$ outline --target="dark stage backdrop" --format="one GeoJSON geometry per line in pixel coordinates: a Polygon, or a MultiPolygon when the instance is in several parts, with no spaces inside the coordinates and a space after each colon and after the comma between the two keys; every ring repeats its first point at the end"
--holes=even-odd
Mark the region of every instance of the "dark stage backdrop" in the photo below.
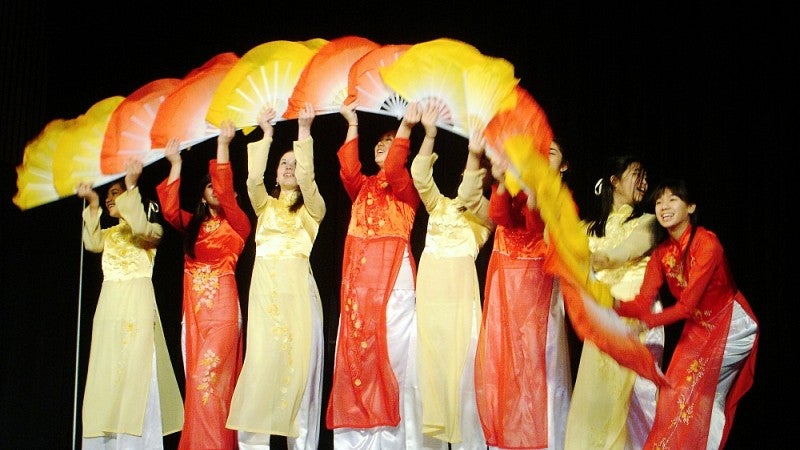
{"type": "MultiPolygon", "coordinates": [[[[788,64],[796,53],[787,22],[788,12],[768,3],[753,8],[666,5],[662,8],[635,2],[591,6],[527,4],[524,10],[494,2],[474,7],[454,4],[390,5],[331,2],[325,5],[281,3],[198,6],[189,2],[149,9],[140,3],[116,2],[91,11],[67,1],[49,5],[13,0],[0,5],[0,160],[2,164],[2,311],[0,403],[2,407],[2,441],[9,448],[72,448],[73,430],[80,436],[80,404],[88,354],[92,316],[101,284],[100,257],[83,251],[80,240],[82,202],[74,196],[21,212],[10,200],[16,191],[16,167],[22,163],[24,147],[54,118],[75,119],[102,98],[127,95],[155,78],[181,78],[220,52],[241,54],[272,40],[301,40],[358,35],[382,44],[418,43],[442,37],[460,39],[488,55],[510,60],[521,83],[544,108],[572,163],[568,181],[582,210],[588,207],[599,164],[606,155],[635,151],[647,159],[652,179],[674,174],[690,179],[700,197],[700,221],[720,235],[738,282],[759,318],[763,329],[754,386],[740,404],[728,449],[784,448],[793,436],[788,410],[779,406],[794,397],[786,360],[792,351],[789,329],[793,301],[786,297],[788,253],[795,247],[787,226],[789,180],[797,173],[788,130],[794,123],[789,101],[796,79],[788,64]],[[77,400],[78,420],[72,415],[77,400]]],[[[338,316],[342,245],[349,217],[349,202],[340,185],[335,154],[347,129],[339,114],[318,116],[313,125],[317,179],[328,207],[311,260],[324,305],[326,348],[326,395],[329,385],[338,316]]],[[[179,340],[182,264],[180,236],[169,228],[158,252],[154,276],[159,308],[179,381],[183,379],[179,340]]],[[[454,188],[466,156],[466,139],[442,131],[437,139],[435,176],[445,192],[454,188]]],[[[231,147],[241,204],[252,214],[244,187],[246,142],[261,138],[259,129],[249,135],[237,134],[231,147]]],[[[186,184],[198,179],[215,150],[214,139],[185,152],[186,184]]],[[[394,118],[359,113],[366,160],[380,131],[398,126],[394,118]]],[[[237,268],[245,316],[253,254],[252,237],[237,268]]],[[[168,164],[162,160],[147,167],[139,186],[154,198],[153,186],[167,176],[168,164]]],[[[296,120],[277,124],[274,150],[288,148],[296,134],[296,120]]],[[[421,209],[412,239],[415,257],[422,251],[426,214],[421,209]]],[[[573,372],[577,369],[580,341],[572,340],[573,372]]],[[[490,241],[477,261],[480,273],[485,270],[490,241]]],[[[330,448],[331,433],[323,428],[321,448],[330,448]]],[[[179,433],[165,438],[167,448],[175,448],[179,433]]],[[[667,333],[674,343],[681,327],[672,327],[667,333]]],[[[421,136],[418,128],[413,136],[416,148],[421,136]]],[[[274,177],[272,160],[266,174],[274,177]]]]}

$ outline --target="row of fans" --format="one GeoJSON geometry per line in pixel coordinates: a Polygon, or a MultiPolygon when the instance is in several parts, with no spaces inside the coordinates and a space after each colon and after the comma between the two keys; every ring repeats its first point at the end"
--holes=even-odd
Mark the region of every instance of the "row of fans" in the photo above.
{"type": "Polygon", "coordinates": [[[25,148],[23,162],[17,169],[17,192],[12,201],[23,210],[73,195],[76,184],[88,181],[100,186],[122,175],[126,160],[136,158],[148,164],[163,157],[163,149],[170,138],[179,138],[182,149],[217,136],[221,122],[228,118],[247,134],[255,127],[257,114],[264,105],[271,105],[279,114],[278,120],[292,120],[307,101],[313,104],[318,115],[338,112],[341,105],[359,101],[359,111],[402,117],[408,102],[423,102],[432,97],[442,101],[448,110],[439,126],[467,138],[474,129],[484,131],[490,151],[502,153],[504,139],[512,133],[530,136],[531,144],[545,150],[552,136],[545,115],[532,98],[518,85],[513,66],[504,59],[486,56],[471,45],[456,40],[444,38],[413,45],[381,45],[363,37],[347,36],[329,40],[317,38],[301,42],[278,40],[256,46],[241,57],[229,52],[216,55],[182,79],[168,78],[153,80],[126,97],[114,96],[98,101],[85,114],[73,119],[54,119],[25,148]],[[511,116],[488,126],[498,112],[511,116]],[[509,121],[517,115],[515,127],[509,121]]]}
{"type": "Polygon", "coordinates": [[[22,211],[74,194],[75,185],[84,180],[100,185],[123,175],[125,161],[136,157],[147,164],[162,158],[167,140],[178,137],[183,149],[218,135],[220,123],[228,118],[247,134],[257,126],[257,114],[267,104],[280,113],[279,121],[297,118],[298,111],[310,101],[318,114],[337,113],[342,105],[357,101],[360,111],[402,117],[409,102],[441,101],[447,110],[438,126],[467,138],[475,131],[482,131],[490,156],[509,160],[506,183],[513,194],[525,185],[537,198],[537,205],[551,235],[549,266],[561,277],[566,307],[578,335],[594,342],[622,364],[661,384],[663,379],[646,347],[629,335],[619,321],[608,314],[612,298],[606,286],[590,278],[588,241],[580,224],[575,203],[557,173],[548,169],[547,156],[553,136],[544,111],[518,83],[512,65],[504,59],[486,56],[471,45],[455,40],[444,38],[413,45],[382,45],[358,36],[346,36],[332,40],[314,39],[302,42],[272,41],[255,47],[240,58],[231,53],[219,54],[181,79],[159,79],[145,85],[126,97],[113,96],[97,103],[78,119],[54,119],[27,146],[18,173],[15,203],[22,211]]]}

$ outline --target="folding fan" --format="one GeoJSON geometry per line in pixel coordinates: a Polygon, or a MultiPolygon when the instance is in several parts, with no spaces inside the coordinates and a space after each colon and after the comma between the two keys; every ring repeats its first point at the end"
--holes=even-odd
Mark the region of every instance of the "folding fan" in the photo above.
{"type": "Polygon", "coordinates": [[[171,138],[178,138],[181,143],[180,147],[185,148],[219,135],[219,129],[206,121],[206,115],[215,92],[225,76],[239,60],[238,56],[233,53],[222,53],[209,60],[200,67],[193,70],[185,77],[179,83],[165,99],[158,109],[150,130],[151,148],[163,149],[171,138]]]}
{"type": "Polygon", "coordinates": [[[305,43],[282,40],[273,41],[262,44],[248,51],[226,75],[214,93],[206,117],[207,122],[217,127],[226,119],[231,119],[238,128],[243,128],[247,134],[257,125],[257,115],[264,106],[269,105],[275,109],[281,120],[288,104],[288,100],[301,73],[321,44],[320,40],[316,39],[305,43]]]}
{"type": "Polygon", "coordinates": [[[100,166],[100,157],[105,134],[112,114],[126,97],[115,96],[100,101],[94,105],[84,114],[75,119],[71,126],[60,135],[53,154],[52,169],[54,186],[60,197],[73,195],[78,182],[91,182],[96,186],[103,184],[103,178],[100,166]]]}
{"type": "Polygon", "coordinates": [[[465,92],[467,124],[466,130],[469,137],[473,131],[483,132],[486,126],[500,108],[502,104],[508,97],[513,95],[519,81],[514,75],[514,66],[504,59],[485,56],[481,63],[468,66],[465,71],[465,92]]]}
{"type": "Polygon", "coordinates": [[[436,125],[465,137],[469,138],[466,90],[466,73],[469,68],[482,65],[487,60],[477,49],[463,42],[446,38],[442,38],[413,45],[407,50],[393,63],[378,69],[385,84],[409,102],[425,103],[428,99],[437,98],[445,104],[447,115],[436,125]]]}
{"type": "Polygon", "coordinates": [[[511,162],[506,150],[506,145],[511,149],[511,153],[517,157],[515,163],[508,166],[513,169],[506,174],[505,183],[510,192],[514,195],[522,188],[515,166],[521,166],[523,163],[518,156],[530,151],[538,152],[546,157],[549,153],[549,147],[554,135],[545,114],[539,105],[525,89],[517,85],[510,95],[505,99],[484,129],[484,137],[486,141],[487,153],[491,158],[497,158],[511,162]]]}
{"type": "Polygon", "coordinates": [[[299,112],[307,102],[312,104],[317,114],[337,113],[348,95],[348,79],[351,67],[358,60],[370,51],[379,47],[380,45],[368,39],[356,36],[346,36],[332,40],[317,51],[306,66],[300,76],[289,99],[289,103],[283,117],[287,119],[297,118],[299,112]]]}
{"type": "Polygon", "coordinates": [[[385,84],[381,77],[379,69],[395,62],[412,45],[401,44],[397,45],[384,45],[370,51],[352,64],[348,77],[348,95],[343,104],[349,104],[357,100],[359,104],[357,109],[362,111],[393,116],[400,120],[404,116],[408,102],[385,84]]]}
{"type": "Polygon", "coordinates": [[[59,138],[64,133],[74,124],[74,120],[55,119],[46,125],[41,133],[27,144],[23,156],[23,163],[16,168],[17,176],[17,191],[12,200],[15,205],[23,211],[61,198],[54,186],[52,166],[54,152],[59,138]]]}
{"type": "Polygon", "coordinates": [[[181,79],[165,78],[152,81],[139,88],[127,97],[123,101],[113,112],[109,120],[102,146],[100,157],[100,166],[103,174],[118,174],[124,172],[127,161],[134,159],[147,164],[163,157],[163,151],[154,151],[151,143],[150,132],[159,108],[166,98],[180,83],[181,79]]]}

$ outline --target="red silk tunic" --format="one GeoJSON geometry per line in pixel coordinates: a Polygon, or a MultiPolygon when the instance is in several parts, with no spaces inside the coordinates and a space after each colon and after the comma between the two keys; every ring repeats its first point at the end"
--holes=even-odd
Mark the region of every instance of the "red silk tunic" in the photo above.
{"type": "MultiPolygon", "coordinates": [[[[647,266],[644,280],[639,293],[632,302],[621,302],[618,312],[622,315],[639,318],[650,327],[665,325],[684,320],[684,327],[665,375],[669,385],[659,390],[655,420],[645,448],[696,448],[699,444],[704,448],[708,437],[712,408],[735,301],[755,321],[755,317],[745,297],[737,290],[721,245],[716,235],[703,227],[698,227],[685,261],[689,267],[683,270],[683,253],[688,244],[691,229],[690,225],[678,241],[670,239],[656,247],[647,266]],[[677,303],[659,313],[651,313],[649,306],[665,280],[677,303]]],[[[720,448],[724,448],[738,402],[752,384],[758,339],[756,334],[755,342],[726,398],[725,414],[726,420],[720,448]]]]}
{"type": "Polygon", "coordinates": [[[495,185],[489,205],[489,216],[497,225],[492,252],[487,269],[483,321],[481,325],[475,364],[476,399],[487,445],[505,448],[543,448],[548,446],[548,422],[546,366],[545,358],[549,312],[554,277],[543,270],[545,245],[543,238],[544,223],[540,215],[526,207],[527,195],[522,191],[512,198],[509,193],[497,194],[495,185]]]}
{"type": "MultiPolygon", "coordinates": [[[[185,392],[185,416],[179,449],[213,448],[218,449],[235,449],[237,445],[236,431],[225,428],[232,395],[243,361],[239,298],[235,274],[236,263],[251,229],[249,218],[237,204],[233,187],[233,178],[230,163],[217,164],[216,160],[210,160],[209,167],[214,192],[222,207],[222,214],[203,221],[195,246],[195,260],[184,254],[183,316],[186,337],[185,354],[186,387],[185,392]]],[[[180,179],[168,184],[166,180],[156,187],[165,220],[179,231],[184,232],[193,214],[179,208],[180,179]]]]}
{"type": "Polygon", "coordinates": [[[341,166],[340,175],[345,188],[353,202],[349,227],[345,242],[340,307],[340,324],[332,386],[326,417],[326,424],[329,429],[342,428],[370,428],[378,426],[396,426],[400,421],[398,384],[388,358],[386,335],[386,306],[402,263],[404,252],[411,254],[409,239],[419,199],[406,165],[409,149],[409,139],[395,138],[385,161],[383,169],[373,176],[362,175],[358,152],[358,138],[345,142],[338,153],[341,166]]]}

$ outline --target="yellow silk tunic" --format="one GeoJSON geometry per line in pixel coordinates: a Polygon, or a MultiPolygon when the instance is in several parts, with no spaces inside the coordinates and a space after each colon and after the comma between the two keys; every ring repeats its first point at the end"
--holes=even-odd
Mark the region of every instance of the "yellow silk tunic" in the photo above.
{"type": "MultiPolygon", "coordinates": [[[[583,346],[567,421],[565,444],[566,449],[582,450],[591,449],[625,449],[629,439],[627,425],[629,414],[629,402],[637,376],[633,371],[622,367],[610,356],[602,352],[587,339],[583,346]]],[[[600,281],[608,285],[613,297],[623,299],[633,298],[641,285],[649,256],[644,256],[652,247],[649,228],[655,219],[654,214],[646,214],[625,222],[633,210],[630,205],[624,205],[609,215],[606,225],[604,237],[589,236],[589,248],[592,253],[604,252],[617,266],[595,272],[594,276],[600,281]]]]}
{"type": "Polygon", "coordinates": [[[432,167],[438,155],[416,155],[411,167],[412,178],[429,215],[425,247],[421,256],[417,278],[418,372],[423,415],[423,433],[444,441],[456,443],[462,442],[462,432],[480,430],[474,396],[474,380],[461,378],[472,377],[477,333],[481,318],[480,289],[475,261],[480,249],[490,236],[493,226],[488,217],[488,200],[483,196],[482,188],[485,169],[466,171],[456,197],[452,199],[442,195],[433,180],[432,167]],[[473,416],[473,430],[462,430],[462,419],[465,407],[473,416]],[[472,404],[464,404],[462,382],[466,380],[472,404]]]}
{"type": "Polygon", "coordinates": [[[313,141],[310,137],[294,143],[294,151],[297,162],[295,173],[305,204],[292,214],[288,209],[296,197],[296,193],[282,193],[277,199],[267,194],[263,181],[263,174],[272,138],[266,138],[248,145],[248,193],[258,218],[255,232],[256,254],[249,292],[247,338],[244,364],[232,398],[227,427],[248,432],[296,437],[299,433],[296,417],[310,376],[321,376],[321,372],[309,374],[312,351],[312,314],[322,315],[321,304],[309,261],[311,250],[326,209],[325,204],[314,179],[313,158],[313,141]]]}
{"type": "Polygon", "coordinates": [[[153,352],[156,352],[158,384],[162,424],[164,436],[181,430],[183,423],[183,403],[162,330],[151,279],[156,249],[163,233],[162,225],[147,221],[138,188],[120,194],[115,201],[121,217],[117,225],[104,229],[100,228],[101,210],[94,218],[87,207],[84,211],[83,243],[88,252],[102,253],[103,282],[93,321],[91,346],[83,405],[83,437],[99,437],[112,432],[142,436],[146,404],[150,386],[153,352]]]}

